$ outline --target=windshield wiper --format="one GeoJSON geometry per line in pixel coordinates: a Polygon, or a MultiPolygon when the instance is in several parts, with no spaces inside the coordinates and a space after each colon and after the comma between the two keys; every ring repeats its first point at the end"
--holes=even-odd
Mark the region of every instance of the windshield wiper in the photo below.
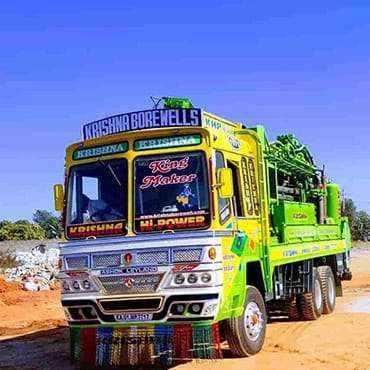
{"type": "Polygon", "coordinates": [[[113,169],[110,163],[107,164],[106,162],[100,159],[99,158],[99,163],[100,163],[106,168],[108,168],[113,177],[119,186],[122,187],[122,185],[117,175],[113,169]]]}

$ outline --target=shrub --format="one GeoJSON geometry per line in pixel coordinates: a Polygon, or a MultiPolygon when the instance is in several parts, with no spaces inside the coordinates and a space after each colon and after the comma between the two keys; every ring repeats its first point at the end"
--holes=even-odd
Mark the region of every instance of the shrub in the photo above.
{"type": "Polygon", "coordinates": [[[2,251],[0,249],[0,271],[7,270],[5,269],[16,267],[19,265],[13,252],[9,251],[10,250],[2,251]]]}

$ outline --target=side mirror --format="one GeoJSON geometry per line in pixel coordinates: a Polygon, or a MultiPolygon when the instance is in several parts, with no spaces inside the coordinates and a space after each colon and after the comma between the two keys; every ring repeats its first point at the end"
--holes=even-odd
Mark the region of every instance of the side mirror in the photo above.
{"type": "Polygon", "coordinates": [[[234,195],[233,192],[233,182],[232,173],[231,169],[227,168],[217,169],[217,176],[218,188],[219,196],[222,198],[230,198],[234,195]]]}
{"type": "Polygon", "coordinates": [[[55,184],[54,187],[54,194],[55,210],[58,211],[63,211],[64,205],[64,192],[63,185],[59,184],[55,184]]]}

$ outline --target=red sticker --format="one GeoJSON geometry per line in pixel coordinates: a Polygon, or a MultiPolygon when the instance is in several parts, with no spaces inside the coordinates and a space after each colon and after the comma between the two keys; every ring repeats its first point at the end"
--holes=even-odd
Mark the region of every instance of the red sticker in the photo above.
{"type": "Polygon", "coordinates": [[[206,226],[208,219],[207,221],[206,215],[196,215],[194,216],[177,217],[155,218],[147,218],[140,220],[136,220],[136,229],[142,232],[146,232],[166,230],[186,229],[195,228],[200,228],[206,226]]]}
{"type": "Polygon", "coordinates": [[[125,230],[124,229],[124,223],[121,221],[117,221],[113,222],[109,222],[92,224],[80,224],[73,226],[69,226],[67,229],[67,233],[69,238],[84,238],[93,236],[98,237],[110,235],[124,234],[125,230]]]}
{"type": "Polygon", "coordinates": [[[173,272],[188,272],[194,270],[198,265],[199,267],[199,263],[185,263],[183,264],[176,264],[172,269],[173,272]]]}
{"type": "Polygon", "coordinates": [[[68,272],[66,273],[69,277],[74,278],[85,278],[89,277],[89,274],[86,272],[68,272]]]}
{"type": "Polygon", "coordinates": [[[197,174],[181,175],[172,174],[171,176],[164,176],[160,175],[152,176],[154,175],[146,176],[144,177],[141,186],[140,184],[140,189],[146,189],[150,187],[154,187],[155,188],[159,186],[160,186],[189,183],[194,181],[197,177],[197,174]]]}

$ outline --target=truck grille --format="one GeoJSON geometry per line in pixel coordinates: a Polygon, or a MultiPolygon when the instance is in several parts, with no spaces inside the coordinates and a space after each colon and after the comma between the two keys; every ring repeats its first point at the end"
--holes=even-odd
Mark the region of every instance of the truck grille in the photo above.
{"type": "Polygon", "coordinates": [[[138,251],[137,254],[135,263],[148,265],[152,264],[165,265],[169,263],[169,258],[168,251],[144,251],[142,252],[138,251]]]}
{"type": "Polygon", "coordinates": [[[137,311],[155,311],[159,309],[161,305],[162,300],[161,296],[157,298],[146,298],[142,299],[138,298],[132,299],[127,299],[105,300],[100,300],[99,303],[105,312],[122,312],[126,311],[130,312],[137,311]]]}
{"type": "Polygon", "coordinates": [[[98,278],[106,293],[111,294],[124,294],[145,293],[154,292],[157,290],[158,286],[162,279],[163,274],[144,274],[140,275],[136,275],[114,276],[100,277],[98,278]]]}
{"type": "Polygon", "coordinates": [[[121,265],[121,254],[96,254],[98,255],[93,255],[93,268],[108,267],[117,267],[121,265]]]}
{"type": "Polygon", "coordinates": [[[88,257],[86,256],[70,256],[65,258],[66,265],[67,269],[84,269],[88,267],[88,257]]]}
{"type": "Polygon", "coordinates": [[[181,262],[197,262],[201,260],[202,249],[200,248],[183,248],[179,249],[175,248],[177,249],[173,249],[173,254],[172,259],[174,263],[181,262]]]}

